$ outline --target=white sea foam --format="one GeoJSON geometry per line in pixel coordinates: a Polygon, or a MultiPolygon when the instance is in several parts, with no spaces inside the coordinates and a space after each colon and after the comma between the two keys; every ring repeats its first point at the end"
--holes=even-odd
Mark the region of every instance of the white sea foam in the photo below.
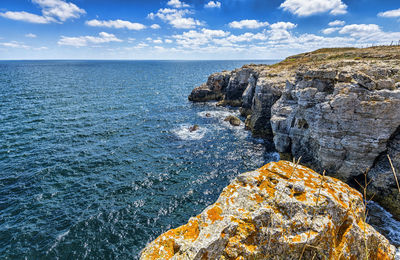
{"type": "Polygon", "coordinates": [[[193,126],[192,125],[186,124],[182,124],[177,128],[172,130],[172,131],[176,136],[182,140],[198,140],[202,139],[205,135],[207,131],[207,128],[200,126],[199,127],[196,131],[191,132],[189,128],[193,126]]]}
{"type": "Polygon", "coordinates": [[[217,110],[212,110],[208,111],[203,111],[198,113],[198,116],[205,118],[216,118],[224,120],[227,116],[232,115],[237,115],[239,114],[235,111],[231,111],[217,110]]]}
{"type": "MultiPolygon", "coordinates": [[[[383,232],[391,242],[399,246],[400,242],[400,221],[395,220],[391,214],[384,209],[378,204],[372,201],[368,203],[369,211],[370,218],[374,217],[379,219],[381,223],[384,223],[376,227],[377,228],[382,230],[383,232]]],[[[395,258],[400,260],[400,248],[397,253],[399,258],[395,258]]]]}

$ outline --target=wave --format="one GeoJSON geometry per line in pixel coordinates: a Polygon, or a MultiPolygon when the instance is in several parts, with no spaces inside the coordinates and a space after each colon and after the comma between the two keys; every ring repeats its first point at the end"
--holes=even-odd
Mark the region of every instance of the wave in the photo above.
{"type": "Polygon", "coordinates": [[[219,111],[214,110],[210,110],[208,111],[204,111],[197,113],[198,115],[199,116],[203,118],[213,118],[222,119],[222,120],[226,118],[227,116],[232,115],[238,116],[239,115],[238,111],[225,111],[221,110],[219,111]]]}
{"type": "Polygon", "coordinates": [[[395,220],[392,215],[392,214],[388,212],[384,209],[378,204],[372,201],[368,202],[369,216],[368,222],[389,239],[393,245],[399,247],[398,253],[397,251],[398,256],[399,257],[395,259],[400,259],[400,225],[400,221],[395,220]]]}
{"type": "Polygon", "coordinates": [[[200,126],[199,127],[196,131],[192,131],[192,133],[189,128],[193,126],[194,125],[186,124],[182,124],[177,128],[172,130],[172,131],[179,139],[184,140],[198,140],[202,139],[205,135],[207,131],[207,128],[200,126]]]}

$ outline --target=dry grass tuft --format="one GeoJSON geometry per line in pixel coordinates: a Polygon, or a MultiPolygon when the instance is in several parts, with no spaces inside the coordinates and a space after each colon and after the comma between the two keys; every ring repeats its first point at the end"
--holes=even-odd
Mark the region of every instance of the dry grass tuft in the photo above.
{"type": "Polygon", "coordinates": [[[396,173],[396,172],[391,159],[388,153],[387,156],[387,157],[389,161],[392,171],[394,175],[394,176],[397,186],[399,192],[400,194],[400,188],[396,173]]]}

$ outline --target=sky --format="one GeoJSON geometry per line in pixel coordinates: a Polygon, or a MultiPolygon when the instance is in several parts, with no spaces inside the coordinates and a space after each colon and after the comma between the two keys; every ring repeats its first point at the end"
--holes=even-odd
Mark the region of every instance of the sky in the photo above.
{"type": "Polygon", "coordinates": [[[350,46],[361,47],[384,44],[400,43],[400,0],[213,0],[30,0],[0,0],[0,59],[5,60],[56,59],[93,59],[166,60],[224,60],[281,59],[294,54],[326,47],[339,47],[350,46]]]}

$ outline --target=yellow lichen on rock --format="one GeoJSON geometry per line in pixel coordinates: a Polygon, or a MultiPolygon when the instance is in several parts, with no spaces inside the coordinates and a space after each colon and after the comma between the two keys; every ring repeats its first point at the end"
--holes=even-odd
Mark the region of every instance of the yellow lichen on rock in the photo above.
{"type": "Polygon", "coordinates": [[[221,194],[216,203],[207,207],[197,218],[191,218],[187,224],[162,234],[142,251],[141,259],[299,259],[301,255],[303,259],[363,259],[367,251],[370,259],[394,259],[395,249],[384,237],[363,221],[363,202],[361,194],[337,179],[322,176],[308,168],[285,161],[281,161],[268,164],[258,170],[239,175],[221,194]]]}

